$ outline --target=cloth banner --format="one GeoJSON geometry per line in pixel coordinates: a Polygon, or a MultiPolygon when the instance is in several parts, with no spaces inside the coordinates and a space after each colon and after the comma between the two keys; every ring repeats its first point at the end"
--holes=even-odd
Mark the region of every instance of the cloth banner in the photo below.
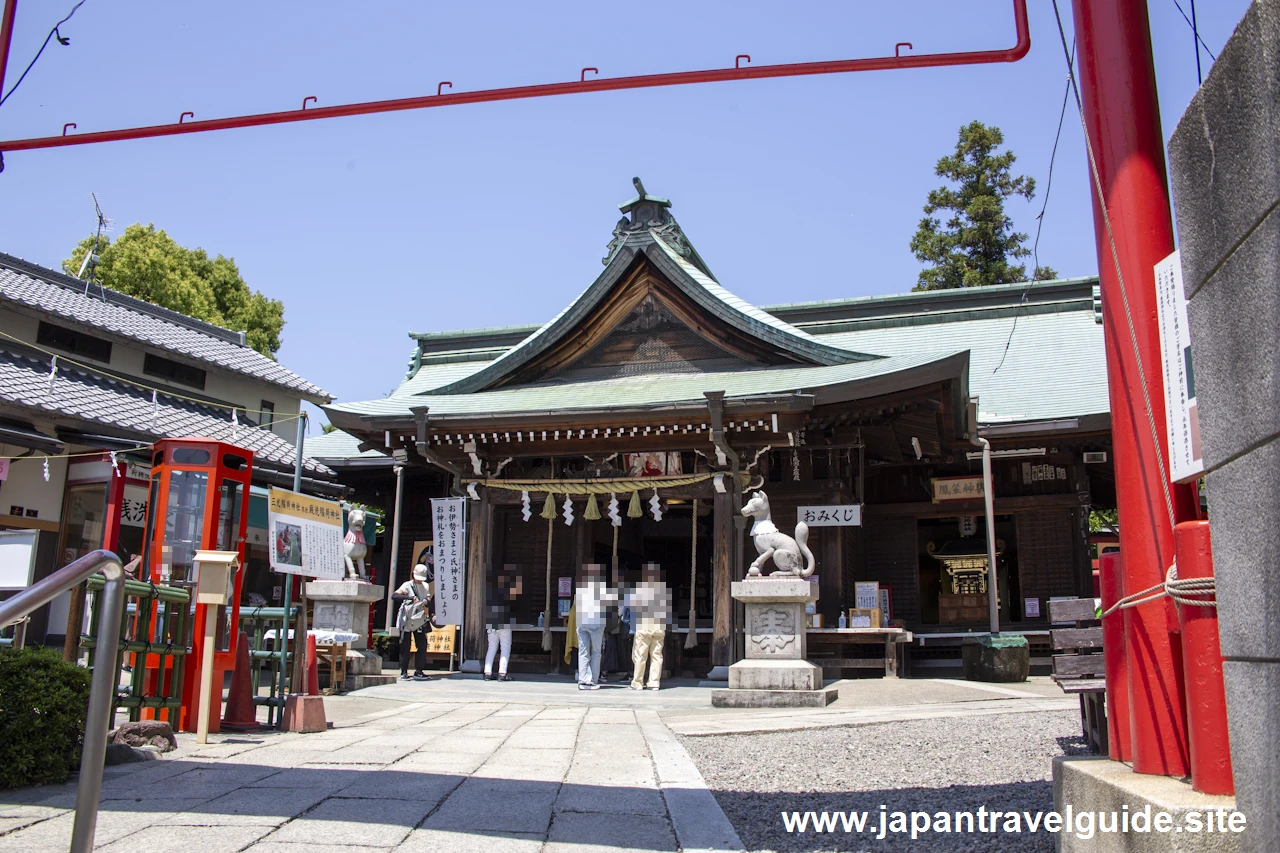
{"type": "Polygon", "coordinates": [[[464,621],[465,573],[466,548],[465,498],[440,498],[431,500],[433,522],[435,559],[435,594],[436,610],[435,625],[462,625],[464,621]]]}

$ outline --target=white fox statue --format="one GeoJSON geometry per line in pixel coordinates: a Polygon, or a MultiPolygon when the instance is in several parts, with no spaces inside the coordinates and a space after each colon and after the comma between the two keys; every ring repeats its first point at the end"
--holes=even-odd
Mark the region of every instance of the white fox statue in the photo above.
{"type": "Polygon", "coordinates": [[[808,525],[800,521],[796,526],[794,539],[779,531],[771,519],[768,497],[763,491],[756,491],[740,512],[745,516],[754,518],[751,534],[759,555],[748,570],[747,577],[759,577],[763,566],[772,558],[777,569],[771,576],[792,576],[806,578],[813,574],[815,567],[815,557],[807,545],[808,525]]]}

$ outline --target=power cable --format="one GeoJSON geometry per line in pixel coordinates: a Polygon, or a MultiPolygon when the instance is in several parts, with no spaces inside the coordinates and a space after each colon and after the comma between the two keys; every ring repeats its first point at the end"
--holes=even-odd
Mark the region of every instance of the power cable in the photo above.
{"type": "MultiPolygon", "coordinates": [[[[1041,213],[1037,217],[1037,229],[1033,245],[1033,282],[1039,270],[1038,255],[1038,247],[1052,184],[1053,170],[1065,116],[1066,108],[1071,90],[1071,78],[1069,73],[1052,150],[1041,213]]],[[[1026,303],[1028,290],[1024,288],[1020,301],[1001,359],[993,371],[993,375],[1001,368],[1006,359],[1021,312],[1026,303]]],[[[1070,55],[1073,61],[1075,46],[1074,39],[1070,55]]]]}
{"type": "MultiPolygon", "coordinates": [[[[1194,17],[1189,17],[1183,9],[1178,0],[1173,0],[1174,4],[1188,25],[1192,29],[1195,42],[1209,55],[1212,60],[1216,61],[1216,57],[1203,40],[1198,33],[1198,27],[1194,19],[1195,9],[1195,5],[1194,0],[1191,1],[1192,15],[1194,17]]],[[[1198,76],[1200,75],[1199,50],[1197,47],[1197,68],[1198,76]]]]}
{"type": "Polygon", "coordinates": [[[70,44],[70,39],[61,35],[59,27],[68,22],[78,9],[83,5],[86,0],[79,0],[66,16],[56,23],[49,32],[36,54],[11,88],[0,99],[0,106],[6,101],[21,84],[34,65],[39,59],[50,40],[56,37],[59,44],[66,46],[70,44]]]}

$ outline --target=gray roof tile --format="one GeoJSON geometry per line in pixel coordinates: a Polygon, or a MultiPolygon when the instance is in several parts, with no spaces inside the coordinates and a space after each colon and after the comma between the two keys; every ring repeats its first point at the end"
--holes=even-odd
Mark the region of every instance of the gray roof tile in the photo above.
{"type": "MultiPolygon", "coordinates": [[[[230,442],[254,452],[256,458],[292,470],[296,452],[293,446],[270,430],[244,425],[234,428],[228,411],[158,393],[154,408],[150,393],[131,384],[77,367],[59,364],[51,389],[49,380],[50,362],[48,358],[0,347],[0,402],[24,409],[78,419],[151,439],[166,437],[207,437],[230,442]]],[[[304,456],[304,471],[327,479],[335,476],[332,469],[304,456]]]]}
{"type": "Polygon", "coordinates": [[[7,301],[195,360],[212,365],[290,390],[317,404],[334,399],[326,391],[249,347],[239,343],[239,333],[219,327],[96,285],[90,286],[86,294],[84,282],[0,252],[0,302],[7,301]]]}

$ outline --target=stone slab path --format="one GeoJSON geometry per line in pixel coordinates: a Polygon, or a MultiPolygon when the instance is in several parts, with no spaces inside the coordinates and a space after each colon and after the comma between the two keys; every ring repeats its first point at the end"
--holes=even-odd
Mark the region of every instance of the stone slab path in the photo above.
{"type": "MultiPolygon", "coordinates": [[[[740,850],[743,846],[688,755],[654,709],[574,704],[563,706],[487,701],[456,703],[396,702],[394,707],[341,723],[321,734],[222,735],[199,749],[185,737],[180,751],[161,760],[107,769],[95,849],[108,853],[155,849],[180,853],[412,853],[649,851],[740,850]]],[[[75,795],[74,784],[0,793],[0,851],[39,853],[68,850],[75,795]]]]}

